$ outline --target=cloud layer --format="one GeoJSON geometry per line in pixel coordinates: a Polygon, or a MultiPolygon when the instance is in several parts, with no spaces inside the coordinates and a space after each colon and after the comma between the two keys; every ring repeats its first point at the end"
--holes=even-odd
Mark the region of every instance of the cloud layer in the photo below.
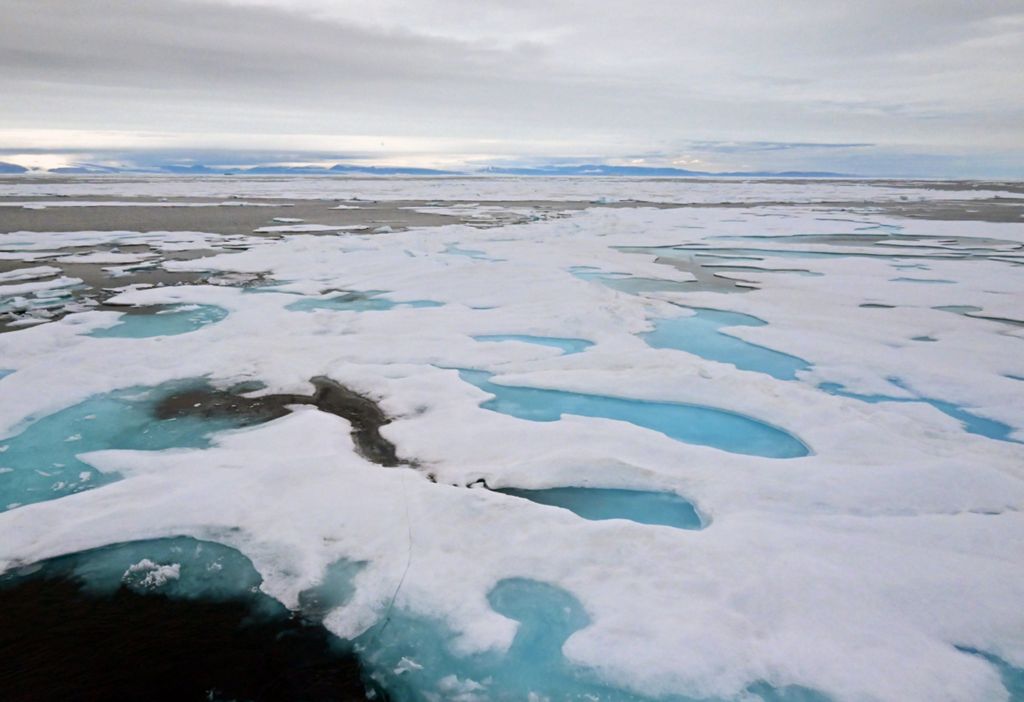
{"type": "Polygon", "coordinates": [[[174,148],[339,153],[436,163],[588,157],[716,168],[825,166],[845,159],[868,164],[927,158],[951,168],[1012,169],[1024,146],[1024,9],[1017,0],[794,1],[768,4],[754,0],[636,0],[632,2],[494,0],[5,0],[0,36],[0,147],[9,152],[174,148]]]}

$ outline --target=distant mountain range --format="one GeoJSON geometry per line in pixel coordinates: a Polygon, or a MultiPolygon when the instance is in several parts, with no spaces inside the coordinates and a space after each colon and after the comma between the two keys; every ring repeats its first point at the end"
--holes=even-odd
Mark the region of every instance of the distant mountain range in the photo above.
{"type": "Polygon", "coordinates": [[[86,164],[75,166],[50,169],[48,173],[65,174],[145,173],[155,173],[189,175],[353,175],[414,175],[429,176],[452,175],[466,175],[466,173],[454,171],[411,167],[393,167],[359,166],[339,164],[330,167],[310,166],[252,166],[232,168],[202,165],[184,165],[168,164],[145,168],[118,168],[86,164]]]}
{"type": "MultiPolygon", "coordinates": [[[[92,164],[80,164],[73,166],[50,169],[47,173],[60,174],[113,174],[117,173],[199,175],[360,175],[383,176],[471,176],[475,175],[512,176],[601,176],[636,177],[760,177],[807,178],[850,177],[846,174],[822,171],[756,171],[718,172],[698,171],[668,167],[618,166],[601,164],[555,165],[528,167],[488,167],[481,169],[460,171],[410,167],[391,167],[338,164],[331,166],[284,166],[262,165],[231,168],[200,164],[190,165],[166,164],[143,168],[123,168],[92,164]]],[[[23,173],[29,170],[15,164],[0,162],[0,173],[23,173]]]]}
{"type": "Polygon", "coordinates": [[[481,174],[531,176],[629,176],[652,177],[789,177],[840,177],[846,174],[830,172],[810,171],[790,171],[776,172],[766,171],[734,172],[716,172],[698,171],[669,167],[617,166],[597,164],[562,166],[545,166],[525,168],[513,168],[490,167],[476,172],[481,174]]]}

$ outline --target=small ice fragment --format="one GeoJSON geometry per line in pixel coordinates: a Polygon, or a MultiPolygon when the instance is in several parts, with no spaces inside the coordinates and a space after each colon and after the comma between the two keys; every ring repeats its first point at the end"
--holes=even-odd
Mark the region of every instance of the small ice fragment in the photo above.
{"type": "Polygon", "coordinates": [[[133,581],[138,585],[149,588],[161,587],[171,580],[178,580],[180,576],[180,564],[170,564],[166,565],[158,564],[146,558],[128,568],[122,577],[122,581],[133,581]]]}
{"type": "Polygon", "coordinates": [[[410,671],[422,670],[423,666],[415,661],[407,657],[402,657],[399,662],[393,670],[393,671],[397,676],[410,671]]]}
{"type": "Polygon", "coordinates": [[[455,673],[442,678],[438,682],[438,689],[446,693],[456,693],[463,695],[483,690],[484,686],[477,682],[471,679],[460,680],[455,673]]]}

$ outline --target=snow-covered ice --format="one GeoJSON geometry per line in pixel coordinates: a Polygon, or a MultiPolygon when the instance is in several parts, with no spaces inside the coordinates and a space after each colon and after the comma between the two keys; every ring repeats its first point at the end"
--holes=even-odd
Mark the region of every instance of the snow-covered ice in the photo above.
{"type": "MultiPolygon", "coordinates": [[[[0,452],[1,479],[26,488],[0,516],[0,569],[125,542],[187,537],[232,548],[252,561],[262,591],[294,609],[321,587],[325,626],[360,645],[382,680],[430,699],[525,699],[529,691],[561,700],[588,693],[609,699],[783,699],[785,689],[811,690],[836,702],[1008,700],[1004,676],[1024,667],[1024,332],[1022,324],[1024,224],[898,219],[882,214],[841,215],[812,203],[853,198],[951,199],[948,191],[855,184],[674,183],[616,180],[418,179],[373,180],[259,179],[232,181],[178,179],[4,184],[12,196],[350,197],[467,202],[618,198],[620,206],[586,208],[553,218],[481,229],[460,224],[382,233],[290,231],[205,258],[163,262],[164,269],[263,276],[260,289],[208,284],[126,289],[110,303],[160,306],[191,316],[182,333],[109,333],[134,317],[97,309],[0,336],[0,452]],[[141,444],[105,435],[112,421],[147,424],[123,393],[203,377],[219,389],[257,380],[265,393],[309,393],[315,376],[326,376],[376,401],[392,421],[380,429],[406,463],[387,469],[358,455],[346,420],[304,405],[278,420],[242,429],[199,425],[141,444]],[[574,489],[656,494],[693,510],[700,530],[629,518],[591,518],[517,495],[574,489]],[[740,420],[711,442],[692,439],[660,411],[693,406],[740,420]],[[29,477],[32,431],[61,447],[62,476],[29,477]],[[671,208],[628,206],[628,200],[669,201],[678,195],[691,202],[778,202],[788,196],[806,204],[671,208]],[[760,427],[804,450],[742,451],[760,427]],[[651,407],[658,422],[560,401],[651,407]],[[1007,427],[999,438],[966,431],[957,410],[1007,427]],[[518,390],[538,404],[503,412],[501,402],[518,390]],[[727,293],[701,282],[708,275],[747,286],[727,293]],[[358,564],[333,586],[336,564],[358,564]]],[[[0,237],[24,253],[101,244],[209,247],[216,233],[20,232],[0,237]]],[[[139,546],[118,574],[157,588],[186,587],[189,559],[139,546]]],[[[7,278],[7,287],[72,285],[36,272],[7,278]]]]}

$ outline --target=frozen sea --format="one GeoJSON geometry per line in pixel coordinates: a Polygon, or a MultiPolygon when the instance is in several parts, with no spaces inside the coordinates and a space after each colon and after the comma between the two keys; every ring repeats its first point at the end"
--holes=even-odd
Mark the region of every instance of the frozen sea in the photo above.
{"type": "Polygon", "coordinates": [[[1024,187],[1010,183],[579,178],[19,177],[0,178],[0,606],[14,615],[1,646],[0,698],[49,699],[72,689],[118,690],[109,666],[166,672],[176,698],[438,701],[905,702],[1024,701],[1024,187]],[[209,662],[234,641],[236,654],[219,668],[209,662]],[[121,610],[148,624],[109,626],[121,610]]]}

